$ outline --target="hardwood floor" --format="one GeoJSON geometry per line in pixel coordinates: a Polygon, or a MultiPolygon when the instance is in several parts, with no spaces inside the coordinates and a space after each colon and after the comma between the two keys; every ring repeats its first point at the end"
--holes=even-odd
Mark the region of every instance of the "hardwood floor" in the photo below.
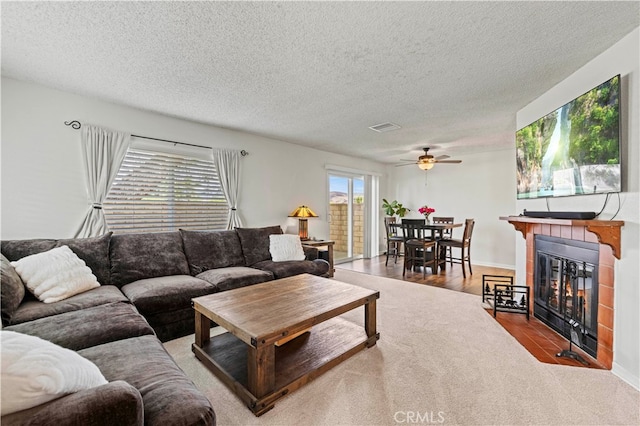
{"type": "MultiPolygon", "coordinates": [[[[557,364],[598,369],[606,369],[598,361],[577,347],[573,346],[572,351],[578,354],[590,364],[586,366],[571,358],[557,357],[556,354],[569,347],[569,341],[533,316],[527,321],[524,315],[506,313],[504,312],[498,312],[495,319],[529,352],[537,359],[541,362],[552,364],[557,364]]],[[[493,311],[488,311],[489,315],[493,315],[493,311]]]]}
{"type": "MultiPolygon", "coordinates": [[[[386,256],[382,255],[371,259],[362,259],[335,265],[336,269],[345,269],[372,275],[402,280],[415,283],[419,285],[429,285],[457,291],[461,291],[480,296],[482,295],[482,275],[494,275],[515,276],[515,270],[475,265],[472,265],[473,273],[463,278],[461,264],[447,264],[446,270],[441,270],[438,274],[431,274],[429,268],[425,280],[421,270],[414,272],[407,271],[405,277],[402,276],[403,268],[403,258],[399,257],[396,264],[391,257],[387,267],[385,264],[386,256]]],[[[539,361],[547,363],[583,367],[583,365],[571,359],[555,357],[555,354],[568,347],[569,341],[532,316],[528,322],[524,315],[499,312],[496,319],[513,337],[539,361]]],[[[579,349],[573,349],[589,362],[589,368],[604,368],[594,359],[579,349]]],[[[514,282],[518,284],[522,282],[515,278],[514,282]]],[[[488,315],[493,315],[488,311],[488,315]]]]}
{"type": "Polygon", "coordinates": [[[482,295],[482,275],[485,274],[515,276],[515,270],[500,268],[472,265],[473,275],[471,275],[467,269],[467,278],[463,277],[461,264],[447,264],[446,270],[440,270],[438,274],[431,274],[429,268],[425,279],[423,279],[423,275],[421,270],[413,272],[407,271],[405,277],[402,276],[403,270],[402,262],[403,258],[399,257],[396,264],[391,257],[387,267],[385,263],[386,256],[382,255],[371,259],[362,259],[336,265],[335,267],[364,273],[372,275],[397,279],[412,282],[418,284],[435,286],[452,290],[465,292],[477,295],[482,295]]]}

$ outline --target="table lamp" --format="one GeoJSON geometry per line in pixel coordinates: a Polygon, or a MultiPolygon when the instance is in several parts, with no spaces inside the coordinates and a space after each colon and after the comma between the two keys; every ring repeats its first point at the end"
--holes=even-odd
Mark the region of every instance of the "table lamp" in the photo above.
{"type": "Polygon", "coordinates": [[[292,212],[288,217],[294,217],[299,218],[299,236],[301,240],[309,240],[307,218],[312,217],[318,217],[308,206],[301,205],[292,212]]]}

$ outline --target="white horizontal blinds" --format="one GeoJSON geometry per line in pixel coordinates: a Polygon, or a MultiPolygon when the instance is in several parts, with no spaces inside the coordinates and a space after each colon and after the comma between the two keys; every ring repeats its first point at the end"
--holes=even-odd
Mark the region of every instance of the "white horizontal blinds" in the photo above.
{"type": "Polygon", "coordinates": [[[111,230],[116,233],[133,232],[155,232],[188,229],[200,230],[209,229],[226,229],[229,208],[221,187],[217,171],[212,161],[181,154],[151,151],[146,149],[130,148],[127,153],[117,176],[103,205],[107,222],[111,230]]]}

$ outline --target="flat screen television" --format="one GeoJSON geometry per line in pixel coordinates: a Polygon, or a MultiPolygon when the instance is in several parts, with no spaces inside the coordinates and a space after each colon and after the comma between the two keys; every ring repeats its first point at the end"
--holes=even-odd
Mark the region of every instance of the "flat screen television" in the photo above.
{"type": "Polygon", "coordinates": [[[617,75],[534,122],[516,131],[517,195],[517,199],[523,199],[617,192],[621,192],[620,141],[620,75],[617,75]]]}

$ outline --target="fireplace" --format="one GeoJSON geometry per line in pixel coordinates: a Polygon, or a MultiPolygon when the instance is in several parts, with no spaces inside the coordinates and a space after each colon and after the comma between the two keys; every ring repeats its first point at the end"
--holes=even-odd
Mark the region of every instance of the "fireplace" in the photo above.
{"type": "MultiPolygon", "coordinates": [[[[557,317],[575,313],[577,318],[582,318],[581,327],[573,330],[584,335],[585,346],[591,346],[590,350],[583,346],[586,353],[594,354],[593,342],[597,344],[596,357],[598,364],[608,369],[612,369],[614,342],[614,287],[615,283],[614,270],[615,259],[621,259],[621,229],[624,225],[624,221],[606,220],[582,220],[539,218],[520,216],[507,216],[500,219],[510,222],[526,241],[526,285],[530,287],[532,292],[531,314],[539,318],[545,316],[566,327],[572,319],[564,322],[557,317]],[[551,297],[553,282],[551,277],[539,294],[535,290],[535,282],[538,278],[535,272],[537,263],[536,250],[544,239],[551,242],[559,240],[565,245],[569,245],[569,251],[592,252],[597,254],[597,258],[578,259],[562,251],[558,253],[549,253],[550,259],[544,263],[545,267],[557,281],[557,302],[551,297]],[[558,305],[560,311],[547,309],[547,313],[535,313],[536,308],[545,307],[558,305]],[[566,283],[571,281],[570,277],[575,277],[576,284],[567,288],[566,283]],[[585,295],[585,290],[590,285],[590,295],[585,295]],[[538,236],[553,237],[539,239],[538,236]],[[568,277],[563,281],[563,274],[568,277]],[[593,314],[595,308],[597,313],[593,314]]],[[[565,327],[564,335],[573,335],[565,327]]]]}
{"type": "Polygon", "coordinates": [[[535,235],[534,297],[534,316],[542,321],[592,356],[597,358],[598,275],[599,244],[539,235],[535,235]]]}

